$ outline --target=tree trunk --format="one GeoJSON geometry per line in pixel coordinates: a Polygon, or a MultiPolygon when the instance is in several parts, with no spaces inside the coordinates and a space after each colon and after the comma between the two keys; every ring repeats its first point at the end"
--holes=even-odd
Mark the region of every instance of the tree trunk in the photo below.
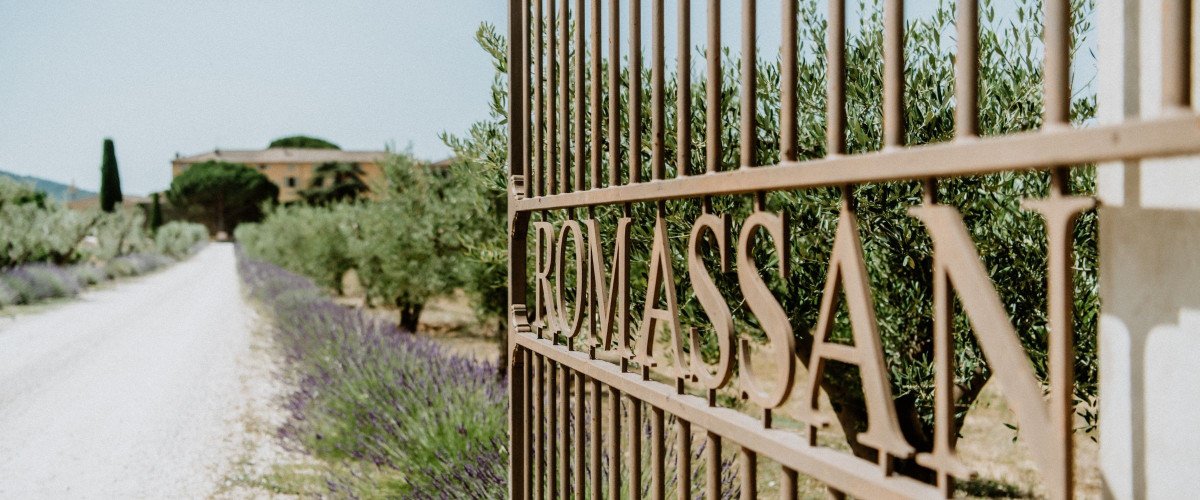
{"type": "Polygon", "coordinates": [[[410,333],[416,333],[419,323],[419,318],[423,308],[423,304],[410,303],[397,299],[396,304],[399,310],[399,325],[401,329],[410,333]]]}
{"type": "Polygon", "coordinates": [[[218,199],[217,218],[217,229],[218,233],[225,232],[227,233],[225,227],[225,209],[224,198],[223,196],[218,199]]]}

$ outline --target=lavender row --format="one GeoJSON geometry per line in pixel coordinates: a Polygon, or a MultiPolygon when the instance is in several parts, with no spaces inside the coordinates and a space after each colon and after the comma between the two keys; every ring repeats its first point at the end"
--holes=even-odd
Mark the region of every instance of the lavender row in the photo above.
{"type": "Polygon", "coordinates": [[[331,493],[353,495],[387,493],[417,497],[499,497],[505,494],[508,389],[492,364],[452,354],[437,344],[356,310],[337,305],[311,281],[274,265],[250,259],[239,252],[239,270],[249,294],[260,302],[273,321],[275,343],[287,361],[286,375],[296,388],[286,401],[290,418],[278,431],[286,444],[334,464],[325,480],[331,493]]]}

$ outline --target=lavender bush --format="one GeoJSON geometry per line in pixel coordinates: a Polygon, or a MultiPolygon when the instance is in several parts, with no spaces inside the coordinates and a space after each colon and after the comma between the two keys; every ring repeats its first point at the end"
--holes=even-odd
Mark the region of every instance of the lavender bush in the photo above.
{"type": "Polygon", "coordinates": [[[108,276],[112,278],[142,275],[166,266],[174,262],[174,260],[163,255],[150,253],[137,253],[114,258],[105,267],[105,271],[108,276]]]}
{"type": "Polygon", "coordinates": [[[140,253],[116,257],[103,265],[79,264],[68,266],[61,266],[45,263],[23,264],[0,272],[0,307],[30,304],[50,299],[73,297],[77,295],[85,288],[114,278],[137,276],[157,270],[175,262],[175,260],[160,254],[140,253]]]}
{"type": "Polygon", "coordinates": [[[505,382],[497,378],[494,365],[450,354],[436,344],[355,310],[336,305],[311,281],[274,265],[250,259],[239,253],[239,270],[251,296],[260,301],[274,321],[276,342],[287,360],[288,375],[298,386],[288,400],[289,420],[279,431],[286,442],[320,458],[345,465],[326,479],[331,493],[444,498],[498,498],[506,494],[507,390],[505,382]]]}
{"type": "Polygon", "coordinates": [[[13,268],[0,275],[0,305],[7,305],[28,304],[52,298],[70,297],[78,294],[81,288],[78,278],[66,268],[45,264],[28,264],[13,268]]]}

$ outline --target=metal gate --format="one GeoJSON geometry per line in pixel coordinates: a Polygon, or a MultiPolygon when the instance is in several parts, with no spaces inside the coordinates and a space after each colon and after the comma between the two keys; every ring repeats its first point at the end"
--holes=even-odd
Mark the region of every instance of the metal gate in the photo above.
{"type": "MultiPolygon", "coordinates": [[[[952,495],[955,479],[971,475],[955,454],[953,307],[957,302],[1021,426],[1020,438],[1037,464],[1049,496],[1062,499],[1073,495],[1072,232],[1077,215],[1095,206],[1092,197],[1069,194],[1066,180],[1071,167],[1099,162],[1200,153],[1200,121],[1191,106],[1191,2],[1164,0],[1162,114],[1155,119],[1081,128],[1070,125],[1069,0],[1044,0],[1044,116],[1040,130],[982,138],[978,132],[978,6],[975,0],[957,1],[954,141],[918,146],[904,145],[904,2],[884,0],[883,149],[846,155],[845,0],[828,0],[826,158],[797,161],[797,3],[785,0],[777,18],[782,35],[779,163],[758,164],[756,57],[743,57],[740,85],[740,167],[722,170],[719,86],[709,86],[704,111],[708,146],[692,151],[692,99],[667,103],[664,0],[650,0],[650,102],[642,94],[642,71],[630,71],[626,87],[619,62],[626,53],[629,67],[643,69],[641,0],[510,0],[509,117],[511,497],[662,498],[670,482],[680,499],[692,496],[694,481],[713,499],[735,486],[744,499],[756,496],[760,458],[778,464],[781,496],[794,499],[798,474],[820,481],[834,494],[865,498],[932,498],[952,495]],[[932,258],[935,431],[933,450],[916,452],[898,429],[863,262],[853,196],[854,186],[892,181],[924,181],[924,200],[908,211],[924,224],[934,245],[932,258]],[[1047,243],[1048,396],[1042,388],[957,208],[937,202],[938,180],[1003,172],[1050,171],[1050,195],[1023,205],[1044,219],[1047,243]],[[840,187],[842,200],[825,289],[805,291],[821,297],[821,313],[807,360],[796,355],[792,327],[760,277],[746,240],[761,232],[777,245],[781,273],[787,272],[786,221],[765,202],[768,192],[840,187]],[[874,461],[819,445],[818,378],[829,361],[857,366],[870,421],[858,439],[878,452],[874,461]],[[664,221],[666,200],[704,200],[688,241],[688,278],[719,334],[719,359],[715,365],[700,358],[695,332],[680,331],[671,244],[664,221]],[[765,334],[767,346],[756,352],[732,329],[720,295],[695,248],[716,240],[722,260],[735,251],[742,294],[765,334]],[[641,325],[631,325],[628,257],[633,227],[652,243],[641,325]],[[739,235],[729,235],[729,220],[706,203],[713,196],[745,196],[755,201],[739,235]],[[620,123],[620,99],[602,99],[628,90],[629,115],[650,114],[648,173],[643,171],[641,120],[620,123]],[[827,339],[838,300],[844,300],[853,332],[853,345],[827,339]],[[800,428],[781,428],[771,413],[793,398],[800,398],[800,428]],[[614,234],[604,234],[591,211],[604,206],[621,209],[614,234]],[[665,133],[668,105],[680,116],[674,158],[668,158],[665,133]],[[894,470],[897,459],[913,460],[934,473],[933,479],[919,480],[894,470]],[[756,410],[742,412],[723,403],[722,393],[741,395],[756,410]],[[731,483],[720,450],[736,450],[737,482],[731,483]],[[630,206],[654,204],[656,220],[633,220],[630,206]],[[753,358],[769,359],[775,376],[765,377],[749,366],[753,358]],[[658,329],[668,330],[671,349],[655,353],[658,329]],[[687,171],[693,154],[706,157],[707,171],[687,171]],[[795,384],[798,360],[808,373],[795,384]],[[568,261],[575,281],[564,286],[568,261]]],[[[690,67],[692,1],[678,0],[676,67],[690,67]]],[[[756,54],[756,0],[742,0],[741,54],[756,54]]],[[[708,47],[721,46],[720,0],[706,0],[708,47]]],[[[711,49],[703,62],[710,82],[721,77],[721,53],[711,49]]],[[[691,96],[689,74],[675,82],[678,96],[691,96]]]]}

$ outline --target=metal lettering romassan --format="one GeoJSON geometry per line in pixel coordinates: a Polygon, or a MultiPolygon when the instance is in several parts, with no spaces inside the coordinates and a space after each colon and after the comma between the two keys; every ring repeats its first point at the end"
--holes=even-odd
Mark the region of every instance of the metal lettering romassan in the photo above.
{"type": "MultiPolygon", "coordinates": [[[[868,426],[857,439],[881,452],[880,467],[889,467],[887,457],[912,458],[915,450],[902,435],[893,404],[854,207],[844,196],[816,325],[794,325],[811,330],[815,341],[807,360],[796,355],[794,330],[781,303],[770,292],[750,251],[755,233],[764,232],[774,244],[780,278],[788,275],[788,236],[787,213],[756,210],[745,219],[735,240],[731,237],[729,217],[705,212],[696,219],[687,240],[687,263],[673,262],[667,225],[661,215],[655,219],[641,324],[631,329],[629,277],[629,233],[634,221],[628,217],[618,218],[615,234],[602,235],[596,219],[534,222],[536,267],[533,273],[536,303],[526,309],[533,312],[532,333],[543,340],[560,334],[572,340],[583,334],[589,303],[596,322],[588,344],[646,368],[665,364],[663,353],[655,351],[657,333],[664,329],[669,335],[675,374],[705,390],[720,390],[734,382],[734,364],[741,364],[735,387],[757,406],[769,411],[780,407],[799,391],[804,410],[800,415],[812,428],[830,425],[818,408],[821,377],[827,361],[840,361],[858,368],[869,416],[868,426]],[[750,311],[766,333],[767,345],[752,356],[751,340],[735,332],[728,300],[717,287],[713,273],[729,271],[729,254],[735,255],[738,283],[750,311]],[[681,325],[674,274],[682,269],[710,323],[705,325],[681,325]],[[849,310],[853,345],[830,341],[833,319],[842,300],[849,310]],[[698,326],[716,331],[718,360],[714,366],[701,359],[698,326]],[[721,268],[709,270],[700,257],[707,235],[714,235],[721,268]],[[752,368],[756,356],[772,357],[773,375],[766,377],[752,368]],[[567,267],[575,269],[573,304],[565,298],[567,267]],[[793,388],[797,360],[807,368],[807,384],[793,388]]],[[[1052,473],[1061,468],[1064,437],[1052,419],[1067,417],[1046,404],[1033,370],[957,209],[929,202],[910,209],[910,214],[923,222],[934,244],[935,352],[937,374],[953,374],[951,293],[956,295],[1021,427],[1023,439],[1042,470],[1052,473]]],[[[1044,216],[1053,254],[1048,271],[1052,283],[1071,291],[1069,252],[1075,217],[1094,206],[1092,198],[1057,195],[1024,203],[1044,216]]],[[[920,464],[941,473],[965,478],[971,474],[954,453],[952,378],[940,376],[935,379],[936,435],[934,451],[915,457],[920,464]]],[[[1071,398],[1073,380],[1069,378],[1052,380],[1051,399],[1071,398]]],[[[1070,327],[1066,318],[1052,310],[1067,305],[1052,299],[1048,316],[1056,333],[1070,327]]]]}
{"type": "MultiPolygon", "coordinates": [[[[1069,193],[1069,170],[1080,165],[1200,153],[1200,118],[1191,105],[1189,16],[1163,17],[1162,115],[1080,127],[1071,125],[1071,4],[1066,0],[1042,1],[1042,114],[1039,129],[988,136],[980,130],[980,2],[956,0],[953,140],[917,145],[905,143],[905,1],[883,1],[881,145],[878,149],[848,154],[846,1],[826,2],[823,89],[798,80],[798,27],[809,22],[790,0],[776,13],[759,16],[756,0],[734,2],[741,12],[736,132],[723,125],[724,86],[705,84],[702,110],[690,90],[697,81],[688,71],[676,74],[675,137],[668,137],[670,94],[665,1],[648,0],[649,68],[644,67],[642,0],[509,0],[508,200],[509,228],[510,495],[515,498],[574,497],[615,498],[665,498],[666,428],[676,429],[675,484],[679,498],[692,498],[692,476],[701,470],[707,498],[720,498],[726,483],[722,449],[736,451],[741,498],[757,495],[759,456],[779,465],[782,498],[796,498],[800,473],[824,484],[835,498],[946,498],[955,494],[955,479],[973,475],[957,454],[954,318],[956,303],[1019,427],[1018,439],[1036,463],[1048,498],[1074,496],[1073,234],[1077,217],[1095,206],[1094,199],[1069,193]],[[853,201],[855,186],[896,181],[923,182],[923,200],[907,209],[931,240],[933,439],[918,450],[901,431],[864,257],[863,237],[853,201]],[[1038,214],[1045,225],[1046,253],[1047,395],[992,280],[958,208],[937,201],[938,183],[945,179],[1031,171],[1050,172],[1046,198],[1025,200],[1021,208],[1038,214]],[[769,192],[840,188],[839,213],[822,289],[792,291],[820,300],[815,324],[794,324],[766,281],[790,276],[792,235],[806,230],[766,203],[769,192]],[[830,424],[817,405],[834,362],[857,371],[868,418],[856,441],[877,451],[875,461],[819,445],[816,430],[830,424]],[[825,157],[804,159],[798,154],[799,91],[824,93],[825,157]],[[758,48],[759,17],[780,23],[778,105],[765,100],[755,58],[775,59],[758,48]],[[740,298],[767,341],[760,346],[734,322],[734,310],[715,276],[733,271],[740,298]],[[630,288],[633,235],[649,245],[644,300],[634,305],[630,288]],[[760,158],[759,109],[779,112],[778,161],[760,158]],[[666,206],[673,199],[703,203],[687,234],[671,234],[666,206]],[[753,197],[754,210],[738,222],[711,205],[716,196],[753,197]],[[709,324],[684,324],[679,298],[694,296],[709,324]],[[718,392],[743,398],[760,410],[756,415],[721,406],[718,392]],[[835,317],[844,305],[849,316],[849,343],[833,339],[835,317]],[[899,459],[925,467],[937,477],[915,478],[893,468],[899,459]],[[777,427],[771,413],[786,411],[807,429],[777,427]],[[614,226],[594,218],[596,207],[623,209],[614,226]],[[715,337],[715,356],[703,357],[701,330],[715,337]],[[693,428],[704,441],[704,457],[693,463],[693,428]],[[652,204],[654,216],[634,219],[632,207],[652,204]],[[729,160],[730,134],[736,134],[737,159],[729,160]],[[703,148],[691,133],[703,122],[703,148]],[[704,162],[692,162],[693,149],[703,149],[704,162]],[[676,281],[692,288],[682,296],[676,281]]],[[[692,67],[692,15],[704,10],[706,47],[722,47],[722,0],[679,0],[675,67],[692,67]]],[[[722,81],[722,50],[704,50],[705,82],[722,81]]]]}

